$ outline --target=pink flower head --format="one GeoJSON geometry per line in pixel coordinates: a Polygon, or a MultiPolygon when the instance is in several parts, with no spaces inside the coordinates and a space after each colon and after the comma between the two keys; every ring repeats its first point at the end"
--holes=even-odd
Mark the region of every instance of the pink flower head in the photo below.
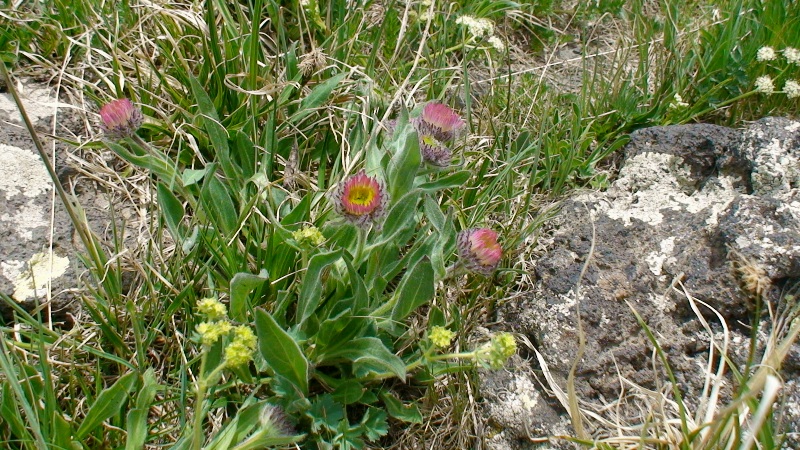
{"type": "Polygon", "coordinates": [[[376,178],[367,176],[363,169],[355,175],[352,176],[339,186],[333,194],[334,205],[338,213],[350,222],[361,226],[375,223],[384,215],[389,198],[385,188],[376,178]]]}
{"type": "Polygon", "coordinates": [[[143,115],[140,109],[133,104],[128,98],[121,98],[110,102],[106,104],[100,109],[101,123],[101,128],[110,138],[117,139],[133,136],[143,122],[143,115]]]}
{"type": "Polygon", "coordinates": [[[431,135],[419,135],[419,141],[420,149],[423,161],[439,167],[446,167],[450,165],[452,157],[452,153],[450,149],[431,135]]]}
{"type": "Polygon", "coordinates": [[[464,120],[454,111],[446,105],[436,102],[431,102],[424,107],[421,114],[416,120],[417,130],[422,135],[431,135],[441,142],[445,142],[451,140],[456,137],[457,133],[465,126],[464,120]]]}
{"type": "Polygon", "coordinates": [[[463,230],[458,234],[457,241],[458,252],[463,262],[468,269],[488,276],[497,268],[502,257],[502,249],[497,240],[498,234],[494,231],[487,228],[475,228],[463,230]]]}

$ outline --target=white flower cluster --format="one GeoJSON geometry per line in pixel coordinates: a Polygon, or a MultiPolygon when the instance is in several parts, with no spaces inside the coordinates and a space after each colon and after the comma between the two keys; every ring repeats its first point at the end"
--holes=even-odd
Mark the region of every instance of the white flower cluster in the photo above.
{"type": "Polygon", "coordinates": [[[755,82],[755,90],[760,93],[769,94],[773,93],[775,89],[774,88],[774,84],[772,80],[768,75],[764,75],[757,78],[755,82]]]}
{"type": "Polygon", "coordinates": [[[471,36],[478,39],[485,37],[488,44],[498,52],[504,52],[506,49],[506,43],[499,37],[494,34],[495,29],[494,24],[492,21],[486,18],[478,18],[467,15],[461,15],[456,20],[456,24],[466,26],[471,36]]]}
{"type": "Polygon", "coordinates": [[[792,64],[800,65],[800,50],[791,47],[787,47],[782,51],[784,56],[789,63],[792,64]]]}
{"type": "Polygon", "coordinates": [[[784,85],[783,90],[787,97],[787,98],[791,99],[800,97],[800,84],[795,80],[788,80],[784,85]]]}
{"type": "Polygon", "coordinates": [[[456,22],[457,24],[466,26],[470,33],[475,37],[492,36],[494,32],[494,25],[491,20],[484,18],[477,18],[466,15],[457,17],[456,22]]]}
{"type": "Polygon", "coordinates": [[[767,46],[759,48],[758,52],[756,57],[757,61],[770,61],[776,59],[776,53],[772,47],[767,46]]]}
{"type": "Polygon", "coordinates": [[[689,104],[683,100],[682,96],[676,93],[674,96],[674,101],[669,104],[668,107],[670,109],[681,109],[685,108],[689,106],[689,104]]]}
{"type": "MultiPolygon", "coordinates": [[[[770,75],[762,75],[757,78],[754,85],[756,92],[769,95],[777,92],[785,94],[789,100],[800,97],[800,83],[795,79],[790,79],[785,82],[782,91],[777,91],[775,87],[775,82],[770,75]]],[[[777,52],[773,47],[765,46],[758,49],[756,56],[756,60],[760,62],[777,60],[779,54],[782,54],[788,64],[800,66],[800,50],[793,47],[787,47],[777,52]]],[[[782,73],[791,68],[787,67],[782,73]]]]}

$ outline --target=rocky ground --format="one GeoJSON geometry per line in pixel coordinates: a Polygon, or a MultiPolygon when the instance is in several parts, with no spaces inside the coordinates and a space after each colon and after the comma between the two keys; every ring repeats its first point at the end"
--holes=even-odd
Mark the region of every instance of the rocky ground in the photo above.
{"type": "MultiPolygon", "coordinates": [[[[641,433],[637,425],[653,420],[670,389],[666,373],[634,312],[638,313],[658,338],[689,409],[700,410],[706,397],[710,358],[718,369],[720,352],[727,353],[733,367],[742,367],[748,355],[751,327],[759,324],[761,353],[771,324],[764,316],[755,325],[753,310],[757,295],[770,304],[775,317],[788,312],[787,294],[797,294],[800,267],[800,123],[781,118],[766,118],[740,130],[702,124],[649,128],[635,132],[625,149],[620,174],[607,191],[582,193],[566,201],[541,242],[541,254],[534,262],[537,286],[524,302],[510,302],[501,307],[501,323],[528,339],[530,353],[521,355],[511,370],[484,373],[482,391],[494,433],[491,449],[535,449],[543,436],[572,434],[563,394],[572,364],[579,352],[578,307],[587,344],[576,370],[576,394],[598,416],[586,418],[594,437],[606,437],[614,433],[641,433]]],[[[800,430],[800,387],[797,383],[800,352],[796,344],[784,364],[781,412],[786,430],[800,430]]],[[[728,368],[721,400],[730,400],[732,381],[728,368]]]]}
{"type": "MultiPolygon", "coordinates": [[[[558,215],[548,225],[534,261],[536,288],[524,301],[501,304],[500,321],[530,344],[516,357],[510,370],[482,373],[482,389],[491,449],[523,449],[566,444],[546,442],[546,436],[573,433],[561,392],[578,351],[578,307],[587,346],[577,367],[576,393],[598,416],[588,421],[589,431],[600,437],[608,435],[610,422],[635,430],[635,423],[668,389],[665,373],[633,312],[637,312],[658,338],[690,407],[699,408],[704,392],[709,355],[726,338],[731,365],[742,364],[746,358],[755,296],[763,296],[779,315],[785,309],[784,294],[796,291],[800,275],[800,123],[780,118],[767,118],[739,130],[702,124],[644,129],[632,134],[619,175],[607,191],[582,193],[564,202],[558,215]]],[[[73,230],[9,94],[0,95],[0,290],[30,309],[51,299],[54,321],[68,321],[72,290],[79,288],[83,267],[78,260],[73,230]]],[[[53,152],[62,183],[86,210],[95,232],[107,233],[112,202],[103,187],[81,172],[81,161],[75,148],[47,139],[47,150],[53,152]]],[[[42,134],[81,133],[87,127],[68,105],[58,102],[50,89],[31,83],[20,86],[29,112],[42,134]]],[[[788,429],[800,429],[800,388],[796,380],[800,367],[800,352],[796,347],[785,363],[782,407],[788,429]]],[[[146,207],[132,202],[115,205],[117,217],[142,222],[146,207]]],[[[7,304],[0,307],[8,315],[7,304]]]]}

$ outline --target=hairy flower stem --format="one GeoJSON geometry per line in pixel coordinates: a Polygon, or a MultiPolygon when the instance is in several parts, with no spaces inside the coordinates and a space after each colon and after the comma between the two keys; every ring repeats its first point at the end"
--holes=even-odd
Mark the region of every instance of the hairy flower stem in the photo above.
{"type": "Polygon", "coordinates": [[[358,227],[357,232],[357,243],[353,259],[355,267],[359,267],[362,261],[361,260],[364,254],[364,250],[367,237],[371,228],[371,226],[367,228],[358,227]]]}
{"type": "Polygon", "coordinates": [[[196,386],[196,395],[194,409],[194,424],[192,432],[192,439],[191,450],[201,450],[204,439],[203,427],[204,415],[204,403],[208,387],[215,384],[218,380],[224,366],[225,365],[221,364],[205,377],[204,373],[206,368],[207,356],[207,352],[204,348],[201,358],[201,362],[199,375],[196,386]]]}

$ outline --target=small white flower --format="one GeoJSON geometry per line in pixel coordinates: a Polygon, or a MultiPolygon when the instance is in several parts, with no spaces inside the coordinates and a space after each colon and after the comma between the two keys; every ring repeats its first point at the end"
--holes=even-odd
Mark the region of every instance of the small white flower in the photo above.
{"type": "Polygon", "coordinates": [[[767,46],[759,48],[758,52],[756,57],[757,61],[770,61],[775,59],[776,55],[775,51],[772,47],[767,46]]]}
{"type": "Polygon", "coordinates": [[[457,24],[466,26],[471,34],[476,37],[489,36],[493,35],[494,31],[494,25],[491,20],[484,18],[477,18],[466,15],[457,17],[456,22],[457,24]]]}
{"type": "Polygon", "coordinates": [[[496,36],[492,36],[487,39],[487,41],[493,48],[499,52],[504,52],[506,49],[506,45],[503,41],[503,40],[496,36]]]}
{"type": "Polygon", "coordinates": [[[680,109],[688,107],[689,105],[688,103],[683,101],[682,97],[677,92],[674,96],[674,101],[667,106],[671,109],[680,109]]]}
{"type": "Polygon", "coordinates": [[[800,84],[795,80],[787,80],[784,86],[783,91],[787,96],[787,98],[791,99],[795,98],[800,97],[800,84]]]}
{"type": "Polygon", "coordinates": [[[792,47],[788,47],[783,49],[782,53],[789,63],[797,64],[800,65],[800,50],[792,47]]]}
{"type": "Polygon", "coordinates": [[[769,76],[765,75],[757,78],[755,82],[755,91],[766,94],[770,94],[774,92],[774,84],[772,80],[769,76]]]}

